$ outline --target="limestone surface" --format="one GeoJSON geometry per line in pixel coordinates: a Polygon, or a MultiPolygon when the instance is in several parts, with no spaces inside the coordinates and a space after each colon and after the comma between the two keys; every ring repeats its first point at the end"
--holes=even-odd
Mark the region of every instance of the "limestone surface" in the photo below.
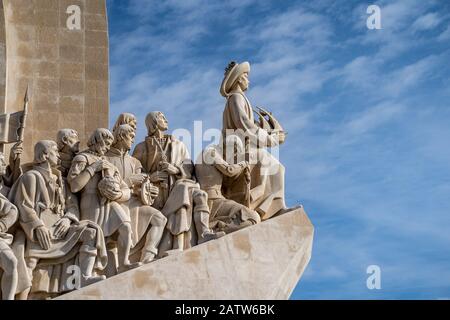
{"type": "Polygon", "coordinates": [[[308,264],[311,256],[314,229],[303,208],[294,210],[247,228],[234,232],[216,240],[199,245],[178,254],[171,255],[154,262],[120,274],[105,280],[58,297],[62,300],[89,299],[236,299],[288,299],[308,264]]]}
{"type": "MultiPolygon", "coordinates": [[[[43,139],[53,139],[60,128],[71,128],[77,130],[83,145],[94,129],[108,126],[109,106],[108,32],[105,0],[44,0],[40,1],[22,0],[0,0],[0,100],[0,114],[22,111],[24,95],[28,85],[30,89],[30,108],[25,131],[23,164],[31,160],[34,143],[43,139]]],[[[5,146],[7,154],[10,146],[5,146]]]]}

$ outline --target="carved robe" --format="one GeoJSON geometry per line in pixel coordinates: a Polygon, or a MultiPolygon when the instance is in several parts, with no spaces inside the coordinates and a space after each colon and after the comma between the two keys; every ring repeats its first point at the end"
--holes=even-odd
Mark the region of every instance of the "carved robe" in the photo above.
{"type": "Polygon", "coordinates": [[[229,177],[230,180],[238,178],[241,174],[232,172],[230,165],[222,158],[220,148],[214,147],[209,147],[202,152],[203,159],[197,162],[195,166],[196,175],[202,190],[206,191],[208,196],[208,205],[210,209],[210,227],[216,228],[222,225],[222,229],[227,232],[229,226],[231,230],[244,222],[248,221],[255,224],[261,221],[258,213],[235,201],[225,198],[221,192],[224,177],[229,177]]]}
{"type": "MultiPolygon", "coordinates": [[[[251,171],[251,175],[250,198],[249,207],[257,211],[263,220],[268,219],[281,209],[285,208],[284,191],[284,174],[285,170],[283,165],[263,148],[267,146],[274,146],[278,143],[267,132],[255,124],[251,105],[245,94],[234,92],[228,96],[225,108],[223,114],[223,133],[227,135],[227,130],[242,130],[250,139],[250,153],[255,156],[256,162],[251,171]]],[[[239,194],[246,191],[242,184],[232,184],[228,182],[226,188],[227,192],[226,197],[234,199],[243,204],[242,199],[239,198],[239,194]]]]}
{"type": "MultiPolygon", "coordinates": [[[[102,178],[102,172],[95,173],[88,167],[102,158],[88,151],[77,154],[73,160],[72,165],[67,178],[72,190],[76,191],[80,190],[80,214],[82,219],[92,221],[97,224],[102,228],[105,237],[109,237],[113,235],[124,222],[130,222],[129,215],[118,202],[108,200],[100,195],[98,189],[98,185],[102,178]]],[[[121,187],[123,195],[123,199],[117,200],[120,202],[129,200],[130,194],[130,190],[126,184],[122,182],[121,187]]]]}
{"type": "MultiPolygon", "coordinates": [[[[10,260],[14,254],[10,246],[13,241],[13,235],[7,232],[16,222],[18,218],[18,211],[16,207],[9,201],[3,193],[4,191],[7,194],[6,192],[8,188],[4,187],[3,182],[4,181],[0,181],[0,226],[2,231],[0,231],[0,266],[5,267],[7,266],[3,265],[3,259],[10,260]]],[[[0,284],[2,279],[3,273],[2,269],[0,267],[0,284]]],[[[6,299],[7,297],[2,296],[3,293],[1,288],[0,291],[0,298],[6,299]]]]}
{"type": "Polygon", "coordinates": [[[141,200],[138,195],[139,190],[134,186],[130,178],[134,175],[142,173],[142,166],[140,161],[128,154],[128,152],[123,152],[112,147],[106,155],[106,159],[116,166],[121,176],[124,181],[132,191],[132,195],[128,201],[122,203],[122,207],[129,212],[131,221],[133,246],[134,245],[136,249],[142,248],[142,239],[143,241],[150,226],[150,223],[153,216],[158,210],[150,206],[142,204],[141,200]]]}
{"type": "MultiPolygon", "coordinates": [[[[0,224],[4,230],[8,230],[14,225],[18,218],[18,211],[16,207],[0,192],[0,224]]],[[[0,256],[2,251],[11,250],[9,246],[13,243],[13,235],[8,233],[6,232],[0,232],[0,256]]],[[[2,184],[0,182],[0,189],[4,189],[2,184]]]]}
{"type": "MultiPolygon", "coordinates": [[[[150,174],[159,170],[159,163],[164,159],[179,169],[179,173],[175,176],[169,174],[169,179],[162,184],[157,185],[160,191],[158,196],[155,200],[153,206],[160,210],[167,218],[167,223],[166,227],[172,235],[176,235],[186,232],[185,243],[185,249],[197,243],[195,228],[193,221],[193,215],[198,214],[199,225],[197,226],[197,230],[209,230],[209,215],[200,214],[203,212],[209,212],[206,193],[202,191],[194,179],[193,172],[193,165],[186,147],[182,142],[167,134],[167,143],[163,146],[159,146],[153,137],[147,137],[145,141],[137,145],[134,151],[133,156],[141,162],[146,172],[150,174]],[[179,210],[185,207],[185,211],[179,210]]],[[[165,250],[170,249],[171,243],[163,240],[169,238],[165,235],[159,249],[163,252],[165,250]]]]}
{"type": "Polygon", "coordinates": [[[133,157],[139,160],[141,163],[145,172],[150,174],[159,170],[159,163],[165,158],[170,163],[178,168],[181,172],[176,176],[169,176],[168,180],[161,184],[156,184],[159,188],[159,195],[155,200],[153,206],[158,209],[161,210],[164,206],[174,185],[176,180],[181,179],[191,179],[193,167],[187,148],[181,141],[169,135],[166,135],[167,141],[165,145],[160,149],[158,144],[153,137],[146,137],[145,141],[138,144],[133,153],[133,157]]]}
{"type": "Polygon", "coordinates": [[[26,244],[23,256],[19,253],[17,258],[26,259],[18,264],[25,263],[30,271],[26,274],[20,274],[19,268],[19,281],[21,289],[32,281],[32,292],[60,293],[69,290],[66,286],[66,280],[69,275],[66,271],[68,266],[76,264],[76,257],[80,248],[80,237],[87,228],[92,228],[96,230],[96,243],[97,253],[96,268],[101,270],[106,266],[107,260],[106,248],[102,231],[96,224],[89,221],[81,221],[76,197],[70,192],[62,177],[56,178],[43,168],[35,167],[33,170],[26,172],[16,183],[10,192],[19,211],[19,221],[26,238],[26,244]],[[41,247],[36,237],[36,227],[45,226],[53,233],[54,224],[63,217],[68,218],[72,223],[66,235],[60,239],[52,239],[50,248],[46,250],[41,247]]]}

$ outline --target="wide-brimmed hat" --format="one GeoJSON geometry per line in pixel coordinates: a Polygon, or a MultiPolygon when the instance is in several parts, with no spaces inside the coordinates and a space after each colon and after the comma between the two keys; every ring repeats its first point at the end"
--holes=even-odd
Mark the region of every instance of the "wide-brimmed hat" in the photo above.
{"type": "Polygon", "coordinates": [[[238,78],[244,73],[249,73],[250,71],[250,66],[249,62],[244,62],[239,64],[235,62],[233,66],[233,62],[229,64],[228,68],[226,70],[225,75],[220,88],[220,92],[222,96],[227,97],[228,97],[230,89],[238,78]]]}

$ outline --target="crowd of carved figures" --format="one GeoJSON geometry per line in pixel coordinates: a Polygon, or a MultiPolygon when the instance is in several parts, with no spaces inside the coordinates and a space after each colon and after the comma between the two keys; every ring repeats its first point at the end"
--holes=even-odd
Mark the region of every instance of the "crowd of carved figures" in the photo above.
{"type": "Polygon", "coordinates": [[[21,141],[12,147],[8,160],[0,153],[0,261],[1,295],[3,299],[40,299],[51,298],[74,289],[71,285],[75,265],[80,272],[79,287],[85,286],[187,249],[198,244],[217,239],[229,233],[257,223],[288,210],[284,202],[284,168],[265,148],[284,143],[285,133],[274,117],[263,109],[257,112],[260,121],[255,121],[251,104],[245,95],[249,82],[250,65],[246,62],[239,64],[232,62],[227,66],[220,92],[227,99],[223,115],[223,137],[219,144],[207,147],[200,155],[200,161],[191,161],[186,145],[168,133],[168,121],[162,112],[152,111],[144,118],[148,136],[131,151],[138,126],[142,125],[132,113],[120,114],[111,131],[105,128],[96,129],[89,137],[86,150],[79,150],[80,143],[77,132],[71,129],[60,129],[56,136],[36,143],[32,164],[19,166],[17,162],[23,152],[21,141]],[[236,134],[224,134],[238,129],[246,134],[247,140],[236,134]],[[230,161],[244,154],[249,155],[241,161],[230,161]],[[259,143],[249,143],[248,136],[255,138],[259,143]],[[248,157],[253,157],[257,160],[252,165],[248,157]]]}

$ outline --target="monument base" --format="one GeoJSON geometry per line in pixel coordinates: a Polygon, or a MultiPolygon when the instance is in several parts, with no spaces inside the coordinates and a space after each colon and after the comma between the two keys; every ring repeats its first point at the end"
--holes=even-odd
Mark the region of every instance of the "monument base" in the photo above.
{"type": "Polygon", "coordinates": [[[218,299],[222,300],[235,299],[288,299],[310,260],[312,247],[314,228],[302,207],[253,226],[235,232],[216,240],[199,245],[178,254],[169,256],[154,262],[58,297],[62,300],[89,299],[218,299]]]}

